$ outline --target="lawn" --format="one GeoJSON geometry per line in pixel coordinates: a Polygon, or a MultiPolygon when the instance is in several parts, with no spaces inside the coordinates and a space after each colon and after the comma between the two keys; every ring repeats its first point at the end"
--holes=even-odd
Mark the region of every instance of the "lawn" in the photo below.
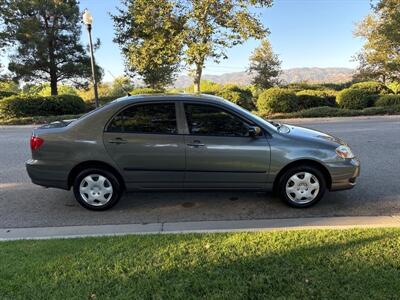
{"type": "Polygon", "coordinates": [[[72,239],[0,242],[0,299],[74,299],[169,299],[173,298],[186,299],[200,298],[209,299],[299,298],[336,299],[395,299],[400,297],[400,229],[355,229],[351,230],[320,230],[247,233],[152,235],[72,239]]]}

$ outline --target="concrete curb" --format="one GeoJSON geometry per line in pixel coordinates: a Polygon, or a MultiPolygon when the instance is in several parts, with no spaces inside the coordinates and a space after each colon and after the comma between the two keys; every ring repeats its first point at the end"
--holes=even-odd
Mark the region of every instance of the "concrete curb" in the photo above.
{"type": "Polygon", "coordinates": [[[182,233],[228,232],[286,230],[323,229],[371,228],[386,227],[400,227],[400,216],[358,216],[356,217],[300,218],[280,219],[248,220],[218,221],[178,222],[139,224],[107,225],[81,226],[48,227],[20,228],[6,228],[0,229],[0,241],[27,239],[42,239],[65,238],[89,237],[100,236],[113,236],[135,234],[182,233]]]}

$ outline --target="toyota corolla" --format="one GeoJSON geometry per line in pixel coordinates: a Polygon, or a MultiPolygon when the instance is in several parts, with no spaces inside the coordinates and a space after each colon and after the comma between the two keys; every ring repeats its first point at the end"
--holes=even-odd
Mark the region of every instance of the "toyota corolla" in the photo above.
{"type": "Polygon", "coordinates": [[[321,132],[300,127],[267,121],[222,98],[205,95],[141,95],[120,98],[75,120],[59,122],[43,126],[33,131],[30,142],[33,157],[26,162],[27,171],[33,183],[43,186],[68,190],[72,188],[77,201],[85,208],[95,210],[105,210],[115,205],[124,191],[147,190],[237,190],[262,191],[274,190],[284,202],[293,207],[302,208],[308,207],[319,201],[327,190],[333,191],[353,188],[360,173],[360,163],[346,143],[339,139],[321,132]]]}

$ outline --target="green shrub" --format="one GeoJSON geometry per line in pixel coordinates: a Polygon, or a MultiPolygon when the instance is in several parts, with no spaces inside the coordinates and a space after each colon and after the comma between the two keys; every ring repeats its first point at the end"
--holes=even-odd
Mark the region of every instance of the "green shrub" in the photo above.
{"type": "Polygon", "coordinates": [[[286,89],[278,88],[271,88],[261,93],[258,99],[257,104],[257,108],[261,111],[265,111],[273,113],[284,112],[292,112],[298,110],[299,106],[298,105],[298,101],[297,97],[294,92],[286,89]]]}
{"type": "Polygon", "coordinates": [[[45,116],[58,115],[79,114],[86,111],[86,104],[80,97],[72,95],[61,95],[57,96],[51,96],[47,97],[35,96],[12,96],[4,99],[0,103],[0,114],[4,117],[10,118],[15,117],[45,116]]]}
{"type": "Polygon", "coordinates": [[[399,81],[396,81],[392,82],[387,85],[390,90],[395,94],[400,94],[400,83],[399,81]]]}
{"type": "Polygon", "coordinates": [[[16,95],[16,93],[8,91],[0,91],[0,100],[4,98],[9,97],[15,95],[16,95]]]}
{"type": "Polygon", "coordinates": [[[364,82],[361,82],[353,84],[350,88],[353,89],[358,89],[365,90],[373,94],[390,94],[391,92],[391,90],[386,86],[382,83],[374,81],[368,81],[364,82]]]}
{"type": "MultiPolygon", "coordinates": [[[[222,85],[209,80],[201,80],[200,85],[200,91],[203,95],[204,94],[216,95],[223,87],[222,85]]],[[[185,88],[185,91],[188,93],[194,93],[194,85],[188,86],[190,87],[185,88]]]]}
{"type": "Polygon", "coordinates": [[[306,109],[314,107],[327,106],[332,106],[332,107],[336,106],[336,91],[328,90],[304,90],[302,91],[296,93],[296,94],[298,98],[299,109],[306,109]]]}
{"type": "Polygon", "coordinates": [[[373,106],[377,96],[365,89],[359,89],[349,88],[345,89],[338,93],[337,98],[337,102],[340,108],[354,109],[363,109],[368,107],[373,106]]]}
{"type": "Polygon", "coordinates": [[[375,106],[387,106],[400,105],[400,95],[381,95],[378,99],[375,104],[375,106]]]}
{"type": "Polygon", "coordinates": [[[232,102],[248,110],[252,110],[256,107],[255,106],[252,99],[252,94],[250,90],[240,88],[239,86],[233,85],[228,85],[230,86],[225,86],[221,91],[217,92],[217,94],[216,95],[232,102]]]}
{"type": "Polygon", "coordinates": [[[137,88],[129,92],[132,95],[149,94],[157,94],[164,93],[165,91],[160,89],[156,89],[148,88],[144,87],[146,88],[137,88]]]}

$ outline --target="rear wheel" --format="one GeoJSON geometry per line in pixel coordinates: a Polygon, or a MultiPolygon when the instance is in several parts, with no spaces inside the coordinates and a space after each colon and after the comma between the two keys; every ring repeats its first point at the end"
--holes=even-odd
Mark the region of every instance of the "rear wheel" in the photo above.
{"type": "Polygon", "coordinates": [[[298,166],[288,170],[281,178],[279,182],[279,193],[282,200],[290,206],[298,208],[304,208],[312,206],[322,198],[326,189],[326,181],[322,173],[317,168],[303,165],[305,166],[298,166]]]}
{"type": "Polygon", "coordinates": [[[76,177],[73,185],[73,189],[76,200],[84,207],[91,210],[107,210],[116,204],[120,199],[122,192],[120,183],[113,173],[106,170],[95,168],[91,168],[81,171],[76,177]]]}

